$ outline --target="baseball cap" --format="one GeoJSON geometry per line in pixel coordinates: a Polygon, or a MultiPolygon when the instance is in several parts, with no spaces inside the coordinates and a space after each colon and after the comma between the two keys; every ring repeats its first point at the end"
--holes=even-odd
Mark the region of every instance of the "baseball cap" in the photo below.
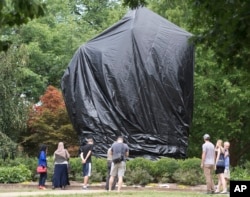
{"type": "Polygon", "coordinates": [[[210,138],[209,134],[205,134],[203,137],[204,140],[209,139],[210,139],[210,138]]]}

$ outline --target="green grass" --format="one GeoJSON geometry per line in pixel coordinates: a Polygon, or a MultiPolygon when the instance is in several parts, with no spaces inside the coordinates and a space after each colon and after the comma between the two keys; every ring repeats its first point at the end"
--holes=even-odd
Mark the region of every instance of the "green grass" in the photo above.
{"type": "MultiPolygon", "coordinates": [[[[29,195],[24,197],[30,197],[34,196],[39,197],[58,197],[56,196],[65,197],[78,197],[82,196],[87,197],[131,197],[129,196],[136,197],[182,197],[196,197],[213,196],[211,195],[207,195],[201,192],[192,192],[186,191],[188,192],[180,191],[123,191],[119,193],[115,192],[117,191],[114,191],[110,192],[99,192],[76,194],[53,194],[39,195],[34,193],[34,195],[29,195]]],[[[226,194],[217,194],[216,197],[225,197],[229,196],[229,194],[225,195],[226,194]]]]}

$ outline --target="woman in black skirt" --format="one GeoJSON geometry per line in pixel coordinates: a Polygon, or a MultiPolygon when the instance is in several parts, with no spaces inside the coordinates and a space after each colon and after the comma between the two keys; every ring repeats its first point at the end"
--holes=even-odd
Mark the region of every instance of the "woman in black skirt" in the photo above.
{"type": "Polygon", "coordinates": [[[70,156],[70,155],[67,150],[67,149],[64,148],[64,146],[63,142],[59,142],[57,150],[55,151],[53,156],[54,160],[54,166],[53,183],[53,189],[58,188],[65,189],[68,184],[69,186],[68,169],[68,163],[70,156]]]}

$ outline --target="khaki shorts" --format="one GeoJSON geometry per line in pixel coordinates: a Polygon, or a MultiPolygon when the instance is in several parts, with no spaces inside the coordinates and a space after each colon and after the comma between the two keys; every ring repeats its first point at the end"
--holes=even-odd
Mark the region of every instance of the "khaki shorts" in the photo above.
{"type": "Polygon", "coordinates": [[[126,164],[123,160],[121,163],[114,164],[113,161],[111,165],[110,175],[115,177],[116,176],[120,177],[123,176],[124,176],[126,169],[126,164]]]}
{"type": "Polygon", "coordinates": [[[229,181],[230,177],[230,170],[225,169],[224,171],[224,175],[225,179],[228,179],[229,181]]]}

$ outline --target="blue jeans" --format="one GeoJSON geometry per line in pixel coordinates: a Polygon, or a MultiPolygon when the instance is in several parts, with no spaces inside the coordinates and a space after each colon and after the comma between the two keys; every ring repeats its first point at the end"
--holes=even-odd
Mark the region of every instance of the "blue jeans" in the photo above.
{"type": "Polygon", "coordinates": [[[45,186],[45,182],[47,178],[47,173],[41,173],[39,179],[39,186],[45,186]]]}

